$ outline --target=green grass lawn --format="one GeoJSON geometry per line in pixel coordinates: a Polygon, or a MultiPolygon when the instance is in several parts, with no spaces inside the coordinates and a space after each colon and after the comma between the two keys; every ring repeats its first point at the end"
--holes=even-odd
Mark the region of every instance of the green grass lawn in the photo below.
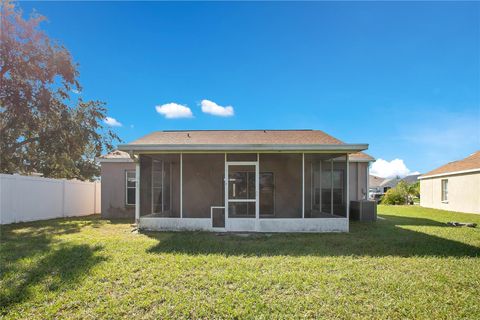
{"type": "Polygon", "coordinates": [[[379,206],[379,212],[384,219],[374,223],[352,223],[350,234],[262,234],[246,237],[205,233],[134,233],[128,221],[116,222],[93,217],[55,220],[6,226],[1,227],[0,278],[0,317],[29,319],[64,318],[193,318],[367,318],[480,319],[480,229],[447,227],[445,221],[480,222],[480,216],[413,207],[393,207],[379,206]]]}

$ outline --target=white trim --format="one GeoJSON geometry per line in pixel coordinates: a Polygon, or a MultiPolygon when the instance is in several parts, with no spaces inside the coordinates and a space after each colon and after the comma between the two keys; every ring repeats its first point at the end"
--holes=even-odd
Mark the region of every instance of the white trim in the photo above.
{"type": "MultiPolygon", "coordinates": [[[[349,166],[349,156],[350,155],[346,154],[346,212],[347,210],[346,215],[347,219],[349,219],[350,212],[350,208],[349,189],[349,166]]],[[[358,164],[357,166],[357,178],[358,176],[358,164]]],[[[357,196],[358,194],[358,189],[357,191],[357,196]]],[[[358,177],[357,180],[358,182],[358,177]]]]}
{"type": "Polygon", "coordinates": [[[135,210],[135,220],[138,226],[140,219],[140,159],[138,159],[135,164],[136,180],[136,186],[135,195],[136,199],[135,210]]]}
{"type": "MultiPolygon", "coordinates": [[[[165,217],[160,218],[156,217],[142,217],[140,220],[140,228],[144,230],[149,230],[158,231],[162,230],[169,231],[193,231],[197,230],[217,232],[240,231],[251,231],[257,219],[245,218],[231,219],[229,225],[226,224],[226,228],[220,228],[212,227],[212,223],[210,218],[183,218],[185,219],[165,217]]],[[[312,233],[323,232],[348,232],[348,219],[344,218],[309,218],[305,219],[295,218],[279,218],[265,219],[263,218],[258,221],[258,227],[257,232],[266,232],[270,233],[277,232],[308,232],[312,233]]]]}
{"type": "Polygon", "coordinates": [[[255,198],[256,196],[255,203],[255,213],[256,219],[255,230],[258,230],[259,212],[259,187],[260,189],[259,182],[259,177],[260,173],[259,168],[259,153],[257,153],[257,160],[255,166],[255,198]]]}
{"type": "Polygon", "coordinates": [[[227,157],[227,153],[225,153],[224,164],[224,196],[225,216],[225,228],[227,227],[228,215],[229,214],[228,209],[229,209],[228,202],[228,172],[227,157]]]}
{"type": "Polygon", "coordinates": [[[330,214],[333,215],[333,185],[334,181],[333,174],[333,159],[330,159],[331,166],[330,176],[331,174],[331,187],[330,202],[331,200],[330,207],[330,214]]]}
{"type": "Polygon", "coordinates": [[[351,163],[355,162],[358,163],[367,163],[374,162],[377,160],[373,159],[367,159],[351,157],[350,160],[351,163]]]}
{"type": "Polygon", "coordinates": [[[448,198],[448,185],[449,181],[448,178],[443,179],[443,177],[440,181],[441,187],[441,202],[444,203],[448,203],[449,199],[448,198]]]}
{"type": "Polygon", "coordinates": [[[369,187],[369,183],[370,169],[368,164],[367,167],[366,174],[367,172],[366,179],[366,191],[365,200],[369,200],[369,191],[370,193],[369,189],[370,185],[369,187]]]}
{"type": "Polygon", "coordinates": [[[228,231],[258,231],[257,229],[259,218],[259,156],[257,152],[257,161],[227,161],[227,155],[225,152],[225,219],[225,229],[228,231]],[[229,196],[229,183],[228,185],[229,167],[232,166],[255,166],[255,199],[230,199],[229,196]],[[252,203],[255,202],[255,218],[234,218],[230,219],[228,216],[228,211],[229,203],[252,203]],[[234,230],[230,227],[236,223],[231,221],[236,219],[240,219],[244,221],[250,220],[254,221],[253,227],[247,230],[234,230]]]}
{"type": "Polygon", "coordinates": [[[180,218],[183,218],[183,153],[180,153],[180,218]]]}
{"type": "Polygon", "coordinates": [[[305,153],[302,153],[302,219],[306,218],[305,217],[305,153]]]}
{"type": "Polygon", "coordinates": [[[136,179],[136,170],[127,170],[129,169],[125,170],[125,205],[131,206],[136,204],[134,203],[128,203],[128,189],[131,188],[129,189],[135,188],[136,190],[136,183],[134,187],[129,187],[128,186],[128,173],[134,173],[136,179]]]}
{"type": "Polygon", "coordinates": [[[134,160],[130,158],[105,158],[107,159],[99,158],[97,156],[96,160],[97,162],[104,163],[130,163],[134,162],[134,160]]]}
{"type": "Polygon", "coordinates": [[[224,218],[224,227],[214,227],[213,224],[213,209],[224,209],[225,212],[225,206],[211,206],[210,209],[210,216],[212,228],[216,230],[214,231],[225,231],[226,224],[225,217],[224,218]]]}
{"type": "Polygon", "coordinates": [[[477,169],[472,169],[466,170],[456,171],[445,173],[431,175],[421,176],[418,177],[419,180],[423,179],[439,177],[454,175],[469,173],[480,172],[480,168],[475,168],[477,169]]]}
{"type": "Polygon", "coordinates": [[[295,151],[299,152],[308,151],[334,152],[343,153],[346,151],[357,152],[368,149],[368,144],[364,143],[357,144],[122,144],[118,146],[119,150],[128,152],[133,151],[202,151],[200,152],[210,151],[273,151],[277,152],[282,151],[295,151]]]}
{"type": "Polygon", "coordinates": [[[257,161],[227,161],[227,164],[230,165],[235,165],[239,166],[246,165],[255,165],[259,162],[257,161]]]}

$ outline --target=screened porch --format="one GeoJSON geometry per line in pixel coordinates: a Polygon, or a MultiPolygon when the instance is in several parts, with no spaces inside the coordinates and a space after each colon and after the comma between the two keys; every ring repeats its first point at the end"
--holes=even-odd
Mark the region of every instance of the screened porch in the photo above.
{"type": "Polygon", "coordinates": [[[348,156],[344,154],[304,153],[169,153],[167,154],[140,154],[137,169],[139,183],[138,220],[168,229],[190,229],[194,228],[223,231],[255,231],[285,229],[285,225],[299,228],[333,219],[339,219],[335,224],[348,225],[348,222],[339,222],[348,219],[348,156]]]}

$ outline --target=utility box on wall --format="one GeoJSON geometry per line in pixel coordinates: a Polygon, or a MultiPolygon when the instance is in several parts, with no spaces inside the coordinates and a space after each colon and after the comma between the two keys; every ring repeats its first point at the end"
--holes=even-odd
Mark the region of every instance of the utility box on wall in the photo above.
{"type": "Polygon", "coordinates": [[[377,221],[377,205],[375,201],[365,200],[358,201],[350,201],[350,220],[365,221],[377,221]]]}

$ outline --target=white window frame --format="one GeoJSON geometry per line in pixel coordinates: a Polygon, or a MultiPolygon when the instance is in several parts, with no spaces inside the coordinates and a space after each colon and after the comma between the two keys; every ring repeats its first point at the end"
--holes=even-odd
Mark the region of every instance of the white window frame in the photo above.
{"type": "MultiPolygon", "coordinates": [[[[136,193],[136,170],[125,170],[125,204],[129,206],[134,206],[137,204],[133,203],[128,203],[128,189],[134,189],[136,193]],[[131,187],[128,186],[128,173],[133,173],[135,180],[135,186],[131,187]]],[[[136,202],[136,199],[135,200],[136,202]]]]}
{"type": "Polygon", "coordinates": [[[448,203],[448,179],[441,179],[441,202],[444,203],[448,203]]]}

